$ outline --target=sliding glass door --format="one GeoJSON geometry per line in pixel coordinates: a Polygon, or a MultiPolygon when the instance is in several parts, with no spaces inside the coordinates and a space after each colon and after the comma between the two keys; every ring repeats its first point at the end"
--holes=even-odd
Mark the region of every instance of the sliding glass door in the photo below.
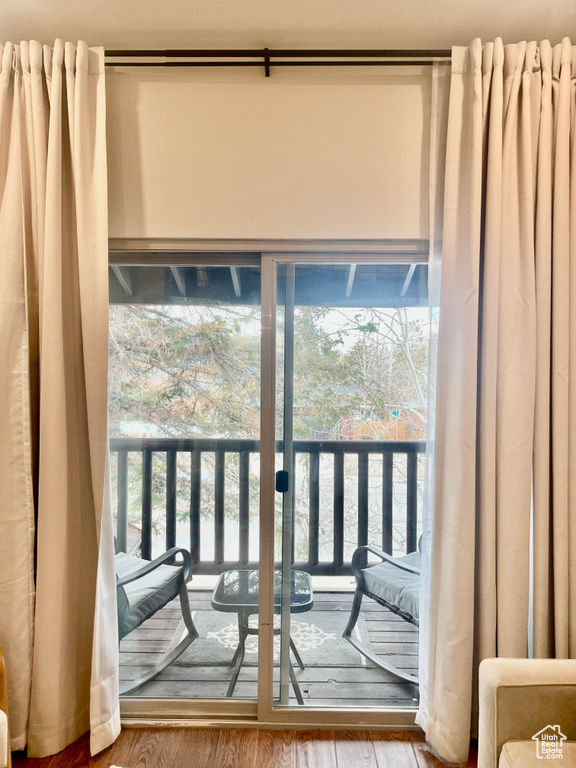
{"type": "MultiPolygon", "coordinates": [[[[349,255],[252,253],[134,252],[114,255],[110,272],[110,447],[119,557],[152,560],[176,545],[190,552],[192,578],[186,589],[197,638],[161,673],[130,692],[122,707],[127,715],[217,716],[225,714],[285,724],[380,723],[385,709],[389,725],[408,723],[417,703],[418,626],[372,599],[364,599],[353,621],[356,580],[351,561],[358,546],[370,544],[396,559],[416,551],[421,524],[427,369],[427,268],[421,255],[402,254],[349,255]]],[[[124,685],[136,680],[180,644],[186,624],[178,599],[155,611],[120,642],[120,678],[124,685]]]]}

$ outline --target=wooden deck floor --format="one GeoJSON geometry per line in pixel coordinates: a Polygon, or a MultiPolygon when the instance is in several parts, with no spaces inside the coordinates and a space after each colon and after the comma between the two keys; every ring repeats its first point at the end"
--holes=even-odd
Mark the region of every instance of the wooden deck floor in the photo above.
{"type": "MultiPolygon", "coordinates": [[[[306,670],[296,670],[305,703],[317,706],[342,706],[415,707],[414,688],[381,669],[365,663],[358,653],[359,662],[355,665],[335,666],[327,660],[321,664],[307,665],[306,670]]],[[[138,697],[175,698],[225,698],[230,676],[228,664],[217,665],[172,665],[161,675],[134,693],[138,697]]],[[[162,610],[122,641],[120,649],[120,680],[130,680],[140,676],[145,668],[155,663],[167,647],[181,618],[178,601],[162,610]]],[[[371,600],[364,599],[362,613],[373,650],[379,655],[388,657],[396,666],[416,672],[418,659],[418,630],[371,600]]],[[[352,600],[352,593],[316,592],[314,606],[307,616],[322,611],[337,611],[349,616],[352,600]]],[[[243,666],[233,698],[257,698],[257,667],[243,666]]],[[[210,610],[211,591],[193,590],[189,592],[192,611],[210,610]]]]}

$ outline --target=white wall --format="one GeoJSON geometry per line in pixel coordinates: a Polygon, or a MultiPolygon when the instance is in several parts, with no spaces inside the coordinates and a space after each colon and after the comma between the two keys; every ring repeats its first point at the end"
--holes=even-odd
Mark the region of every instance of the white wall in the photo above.
{"type": "Polygon", "coordinates": [[[430,67],[397,69],[274,70],[268,80],[260,70],[207,70],[107,69],[109,156],[110,237],[293,238],[427,238],[427,182],[430,67]]]}
{"type": "Polygon", "coordinates": [[[566,35],[576,38],[576,3],[572,0],[446,0],[437,3],[426,0],[288,0],[171,0],[167,2],[147,0],[5,0],[0,3],[0,34],[4,40],[18,41],[33,38],[49,44],[57,37],[73,41],[79,39],[108,48],[324,48],[448,48],[453,45],[468,45],[475,36],[489,42],[499,35],[507,42],[548,39],[557,43],[566,35]]]}

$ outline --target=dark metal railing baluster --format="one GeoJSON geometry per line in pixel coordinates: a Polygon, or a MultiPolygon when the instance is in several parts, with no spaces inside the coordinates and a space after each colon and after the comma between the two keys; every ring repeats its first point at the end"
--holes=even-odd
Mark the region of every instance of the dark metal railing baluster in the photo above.
{"type": "Polygon", "coordinates": [[[176,449],[169,449],[166,454],[166,549],[176,546],[176,515],[177,493],[177,454],[176,449]]]}
{"type": "Polygon", "coordinates": [[[406,531],[406,549],[407,553],[415,551],[417,543],[417,455],[415,452],[407,453],[407,508],[406,531]]]}
{"type": "Polygon", "coordinates": [[[311,452],[309,470],[310,474],[309,489],[309,548],[308,561],[311,567],[317,565],[319,561],[319,489],[320,485],[319,476],[319,452],[311,452]]]}
{"type": "Polygon", "coordinates": [[[201,452],[198,448],[194,448],[191,452],[190,503],[190,552],[192,565],[197,566],[200,561],[200,517],[201,495],[201,452]]]}
{"type": "Polygon", "coordinates": [[[225,454],[223,450],[217,450],[215,453],[215,493],[214,516],[214,558],[216,563],[224,563],[224,557],[225,516],[225,454]]]}
{"type": "Polygon", "coordinates": [[[242,450],[239,454],[239,561],[241,565],[245,566],[249,559],[249,502],[250,478],[250,453],[242,450]]]}
{"type": "Polygon", "coordinates": [[[142,493],[141,550],[142,558],[150,560],[152,556],[152,451],[149,447],[144,447],[142,457],[142,493]]]}
{"type": "Polygon", "coordinates": [[[382,548],[385,553],[392,554],[393,546],[393,463],[394,455],[391,451],[383,454],[382,496],[382,548]]]}
{"type": "Polygon", "coordinates": [[[344,555],[344,454],[339,452],[334,454],[334,532],[333,563],[334,567],[342,567],[344,555]]]}
{"type": "Polygon", "coordinates": [[[127,551],[127,537],[128,519],[127,510],[128,488],[128,452],[125,450],[118,450],[117,455],[117,528],[116,532],[118,549],[123,552],[127,551]]]}

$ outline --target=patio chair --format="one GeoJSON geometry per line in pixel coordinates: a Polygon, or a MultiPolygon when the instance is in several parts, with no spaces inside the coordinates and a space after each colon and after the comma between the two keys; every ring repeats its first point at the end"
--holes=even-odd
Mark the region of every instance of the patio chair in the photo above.
{"type": "Polygon", "coordinates": [[[174,547],[153,561],[149,561],[121,552],[116,552],[115,559],[117,589],[119,642],[127,635],[179,595],[183,618],[187,631],[174,648],[166,652],[161,659],[142,676],[136,680],[127,682],[120,686],[120,694],[126,694],[147,683],[159,674],[168,666],[199,636],[192,619],[186,585],[191,579],[191,564],[189,552],[185,549],[174,547]],[[182,563],[170,564],[178,554],[182,559],[182,563]]]}
{"type": "Polygon", "coordinates": [[[357,547],[353,555],[352,567],[356,582],[356,586],[350,618],[343,635],[357,650],[376,665],[401,679],[418,686],[419,682],[418,677],[396,667],[366,647],[352,634],[359,616],[363,597],[366,596],[399,616],[414,626],[419,626],[420,551],[414,552],[402,557],[393,557],[370,545],[357,547]],[[377,556],[382,562],[374,565],[366,566],[367,553],[377,556]]]}

